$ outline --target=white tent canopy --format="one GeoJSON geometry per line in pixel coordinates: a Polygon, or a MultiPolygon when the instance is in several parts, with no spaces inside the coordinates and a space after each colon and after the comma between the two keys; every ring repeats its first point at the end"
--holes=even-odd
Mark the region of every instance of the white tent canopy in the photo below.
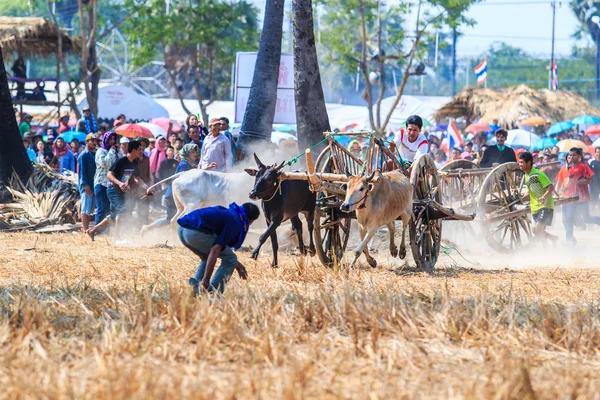
{"type": "MultiPolygon", "coordinates": [[[[117,85],[111,85],[99,88],[98,103],[99,114],[95,117],[99,119],[114,119],[120,114],[124,114],[128,120],[146,121],[152,118],[169,117],[169,112],[152,98],[139,94],[129,87],[117,85]]],[[[84,99],[78,105],[79,110],[88,105],[87,99],[84,99]]]]}

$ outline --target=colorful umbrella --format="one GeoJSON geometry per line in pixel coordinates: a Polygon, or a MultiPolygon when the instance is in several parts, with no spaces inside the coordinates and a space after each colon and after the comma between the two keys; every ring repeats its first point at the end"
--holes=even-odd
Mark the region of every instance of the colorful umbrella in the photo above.
{"type": "Polygon", "coordinates": [[[146,123],[142,122],[137,124],[139,125],[146,128],[151,131],[154,137],[162,136],[167,139],[167,131],[165,130],[161,127],[155,124],[151,123],[146,123]]]}
{"type": "Polygon", "coordinates": [[[535,117],[531,117],[524,120],[520,122],[521,126],[536,126],[545,125],[545,121],[542,117],[536,116],[535,117]]]}
{"type": "Polygon", "coordinates": [[[540,140],[539,136],[533,133],[520,129],[514,129],[509,131],[506,141],[506,145],[512,148],[517,149],[530,149],[533,144],[540,140]]]}
{"type": "Polygon", "coordinates": [[[282,125],[274,126],[273,130],[279,132],[288,133],[297,132],[297,127],[296,125],[288,124],[286,125],[282,125]]]}
{"type": "Polygon", "coordinates": [[[465,130],[465,132],[471,133],[475,134],[481,132],[488,132],[492,130],[492,128],[488,125],[480,123],[476,123],[468,126],[465,130]]]}
{"type": "Polygon", "coordinates": [[[548,136],[552,136],[570,129],[573,128],[574,124],[572,122],[568,121],[563,121],[552,125],[548,130],[547,133],[548,136]]]}
{"type": "Polygon", "coordinates": [[[567,152],[572,148],[579,148],[586,152],[587,148],[586,144],[581,141],[573,139],[567,139],[560,141],[557,145],[561,152],[567,152]]]}
{"type": "Polygon", "coordinates": [[[542,150],[553,147],[558,143],[558,140],[557,140],[553,138],[546,137],[539,140],[532,146],[532,150],[542,150]]]}
{"type": "Polygon", "coordinates": [[[589,127],[588,128],[586,134],[589,135],[600,135],[600,124],[596,124],[589,127]]]}
{"type": "Polygon", "coordinates": [[[572,121],[572,123],[576,125],[589,125],[598,124],[600,123],[600,119],[594,116],[588,115],[584,115],[576,117],[572,121]]]}
{"type": "Polygon", "coordinates": [[[594,147],[600,147],[600,138],[599,138],[595,140],[592,145],[594,147]]]}
{"type": "Polygon", "coordinates": [[[115,132],[119,135],[134,139],[139,136],[144,137],[150,139],[155,137],[150,130],[138,124],[123,124],[115,129],[115,132]]]}
{"type": "Polygon", "coordinates": [[[172,132],[180,132],[182,128],[182,124],[176,121],[173,121],[166,117],[162,117],[160,118],[156,118],[149,120],[149,123],[160,126],[160,127],[166,131],[168,131],[170,121],[172,124],[172,132]]]}
{"type": "Polygon", "coordinates": [[[78,131],[67,131],[58,136],[58,137],[63,139],[66,143],[70,143],[74,140],[72,139],[76,139],[80,142],[84,142],[86,141],[87,133],[78,131]]]}

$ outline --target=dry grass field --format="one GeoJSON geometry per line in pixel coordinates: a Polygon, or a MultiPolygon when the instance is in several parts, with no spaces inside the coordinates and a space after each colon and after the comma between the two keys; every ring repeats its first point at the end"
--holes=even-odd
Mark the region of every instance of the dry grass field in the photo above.
{"type": "Polygon", "coordinates": [[[383,250],[376,271],[364,267],[338,271],[324,269],[316,260],[285,255],[280,268],[271,270],[267,253],[257,263],[240,253],[251,275],[246,283],[234,276],[223,298],[192,297],[186,282],[198,263],[190,252],[180,247],[156,246],[116,246],[102,236],[92,243],[79,233],[45,235],[25,233],[0,234],[0,390],[2,398],[179,399],[314,398],[335,399],[451,399],[600,399],[600,325],[599,294],[600,268],[561,261],[533,268],[517,267],[492,255],[473,255],[480,264],[474,268],[455,254],[443,257],[436,272],[428,274],[386,262],[383,250]]]}

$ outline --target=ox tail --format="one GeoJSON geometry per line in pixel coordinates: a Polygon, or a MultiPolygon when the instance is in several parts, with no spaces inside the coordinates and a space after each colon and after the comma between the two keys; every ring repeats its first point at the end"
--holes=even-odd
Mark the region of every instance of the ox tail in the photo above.
{"type": "MultiPolygon", "coordinates": [[[[147,192],[156,187],[160,186],[161,184],[171,182],[171,181],[176,179],[184,173],[185,172],[180,172],[178,173],[173,175],[154,184],[147,189],[147,192]]],[[[146,194],[140,199],[145,199],[148,195],[146,194]]]]}

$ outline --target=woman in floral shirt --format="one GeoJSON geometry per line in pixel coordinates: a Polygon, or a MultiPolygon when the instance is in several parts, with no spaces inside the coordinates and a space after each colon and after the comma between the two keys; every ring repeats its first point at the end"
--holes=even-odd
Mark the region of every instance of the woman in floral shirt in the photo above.
{"type": "Polygon", "coordinates": [[[110,183],[107,177],[107,173],[117,160],[117,134],[111,131],[106,133],[103,137],[102,141],[101,148],[97,150],[95,158],[96,168],[96,172],[94,178],[94,190],[96,198],[96,209],[95,224],[98,225],[108,214],[110,210],[110,203],[107,194],[107,189],[110,183]]]}

